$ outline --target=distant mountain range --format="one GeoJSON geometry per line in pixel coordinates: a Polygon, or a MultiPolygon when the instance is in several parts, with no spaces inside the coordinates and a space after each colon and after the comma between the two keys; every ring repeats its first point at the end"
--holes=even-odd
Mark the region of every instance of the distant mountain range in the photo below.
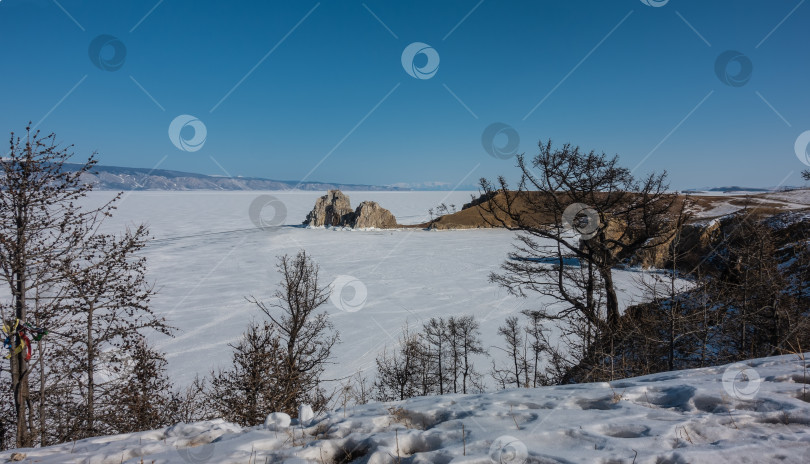
{"type": "MultiPolygon", "coordinates": [[[[92,174],[88,173],[82,177],[85,182],[94,184],[96,189],[105,190],[198,190],[286,190],[295,189],[313,191],[336,189],[347,191],[402,191],[410,189],[397,186],[382,186],[317,182],[305,182],[274,180],[255,177],[234,177],[216,176],[168,170],[95,165],[92,174]]],[[[82,165],[76,164],[65,164],[64,168],[71,171],[79,170],[82,165]]]]}
{"type": "MultiPolygon", "coordinates": [[[[217,176],[162,169],[153,169],[97,165],[93,169],[93,174],[86,174],[82,177],[85,182],[94,184],[97,190],[173,190],[177,191],[194,190],[222,190],[227,191],[250,190],[286,190],[295,189],[309,191],[321,191],[335,189],[346,191],[401,191],[424,190],[476,190],[477,186],[456,186],[452,188],[451,184],[439,182],[428,182],[416,184],[396,184],[384,186],[360,184],[350,184],[310,181],[305,182],[277,180],[255,177],[237,177],[217,176]]],[[[711,187],[683,190],[690,193],[709,192],[767,192],[775,189],[735,186],[711,187]]],[[[63,168],[72,171],[80,169],[82,165],[66,163],[63,168]]],[[[782,187],[777,190],[792,189],[789,187],[782,187]]]]}
{"type": "Polygon", "coordinates": [[[740,187],[742,186],[729,186],[725,187],[709,187],[698,189],[687,189],[683,192],[697,193],[704,192],[721,192],[725,193],[730,192],[770,192],[796,189],[801,187],[791,186],[785,186],[770,188],[740,187]]]}

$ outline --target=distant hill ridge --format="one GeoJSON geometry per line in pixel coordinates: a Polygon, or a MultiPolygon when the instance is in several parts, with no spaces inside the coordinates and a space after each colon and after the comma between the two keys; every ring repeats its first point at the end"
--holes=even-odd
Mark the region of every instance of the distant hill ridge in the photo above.
{"type": "Polygon", "coordinates": [[[721,192],[725,193],[730,192],[769,192],[789,190],[797,189],[801,187],[787,186],[768,188],[733,186],[726,186],[724,187],[713,187],[711,188],[707,187],[700,189],[687,189],[683,191],[688,193],[695,192],[721,192]]]}
{"type": "MultiPolygon", "coordinates": [[[[91,172],[83,175],[84,182],[95,184],[95,189],[104,190],[225,190],[231,191],[246,190],[286,190],[295,189],[313,191],[320,191],[337,189],[349,191],[402,191],[410,189],[398,187],[318,182],[314,181],[306,182],[276,180],[254,177],[235,177],[215,176],[170,170],[108,166],[96,165],[91,172]]],[[[70,171],[79,170],[83,165],[65,163],[64,168],[70,171]]]]}

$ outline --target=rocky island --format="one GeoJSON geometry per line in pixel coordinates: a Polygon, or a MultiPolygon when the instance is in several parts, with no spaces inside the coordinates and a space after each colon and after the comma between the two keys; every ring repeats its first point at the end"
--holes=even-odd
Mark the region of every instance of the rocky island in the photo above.
{"type": "Polygon", "coordinates": [[[344,227],[362,229],[372,228],[387,229],[398,227],[396,219],[390,211],[380,206],[376,201],[364,201],[355,209],[351,209],[350,198],[339,190],[329,190],[327,194],[318,198],[312,210],[307,216],[303,224],[312,227],[344,227]]]}

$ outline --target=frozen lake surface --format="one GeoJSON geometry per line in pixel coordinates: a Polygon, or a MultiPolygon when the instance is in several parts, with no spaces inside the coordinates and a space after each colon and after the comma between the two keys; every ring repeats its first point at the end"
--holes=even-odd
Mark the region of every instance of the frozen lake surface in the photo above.
{"type": "MultiPolygon", "coordinates": [[[[175,337],[151,336],[157,347],[166,352],[173,379],[182,386],[195,376],[226,365],[232,352],[227,343],[235,343],[251,319],[264,316],[246,297],[268,300],[280,278],[275,269],[276,256],[294,253],[303,248],[319,263],[324,286],[340,276],[343,282],[352,282],[341,292],[344,309],[328,302],[324,307],[343,340],[336,348],[334,363],[327,369],[326,377],[335,380],[365,369],[372,378],[377,355],[386,345],[393,346],[405,322],[415,327],[430,318],[472,313],[480,322],[484,344],[495,359],[500,359],[500,351],[491,347],[504,345],[496,333],[506,317],[547,303],[540,297],[517,299],[487,280],[489,273],[498,269],[512,246],[513,232],[502,230],[429,231],[413,229],[385,230],[308,229],[299,226],[321,192],[127,192],[114,216],[104,225],[107,231],[121,230],[126,224],[148,223],[155,238],[146,250],[149,274],[160,292],[152,301],[153,308],[179,329],[175,337]],[[267,231],[256,227],[247,213],[251,203],[258,195],[272,195],[284,204],[286,226],[267,231]]],[[[442,202],[462,207],[473,192],[349,192],[354,208],[363,200],[374,200],[393,212],[400,223],[420,223],[427,220],[427,210],[442,202]]],[[[616,271],[623,304],[641,301],[642,295],[637,280],[647,273],[616,271]]],[[[88,201],[94,204],[110,197],[113,192],[94,192],[88,201]]],[[[481,358],[476,367],[486,373],[491,361],[481,358]]]]}

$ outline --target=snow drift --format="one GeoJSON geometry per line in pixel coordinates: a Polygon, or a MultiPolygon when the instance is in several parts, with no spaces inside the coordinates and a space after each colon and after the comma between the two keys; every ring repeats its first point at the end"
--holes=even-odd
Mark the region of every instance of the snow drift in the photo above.
{"type": "Polygon", "coordinates": [[[589,462],[610,463],[764,463],[769,462],[810,463],[810,381],[805,362],[797,355],[787,355],[716,367],[670,372],[612,382],[510,390],[478,395],[450,395],[414,398],[402,402],[361,405],[315,417],[306,427],[295,421],[271,421],[271,426],[242,427],[219,420],[184,424],[147,432],[89,439],[40,449],[17,450],[0,453],[0,459],[9,459],[13,451],[26,454],[25,462],[52,463],[212,463],[498,463],[511,464],[589,462]]]}

